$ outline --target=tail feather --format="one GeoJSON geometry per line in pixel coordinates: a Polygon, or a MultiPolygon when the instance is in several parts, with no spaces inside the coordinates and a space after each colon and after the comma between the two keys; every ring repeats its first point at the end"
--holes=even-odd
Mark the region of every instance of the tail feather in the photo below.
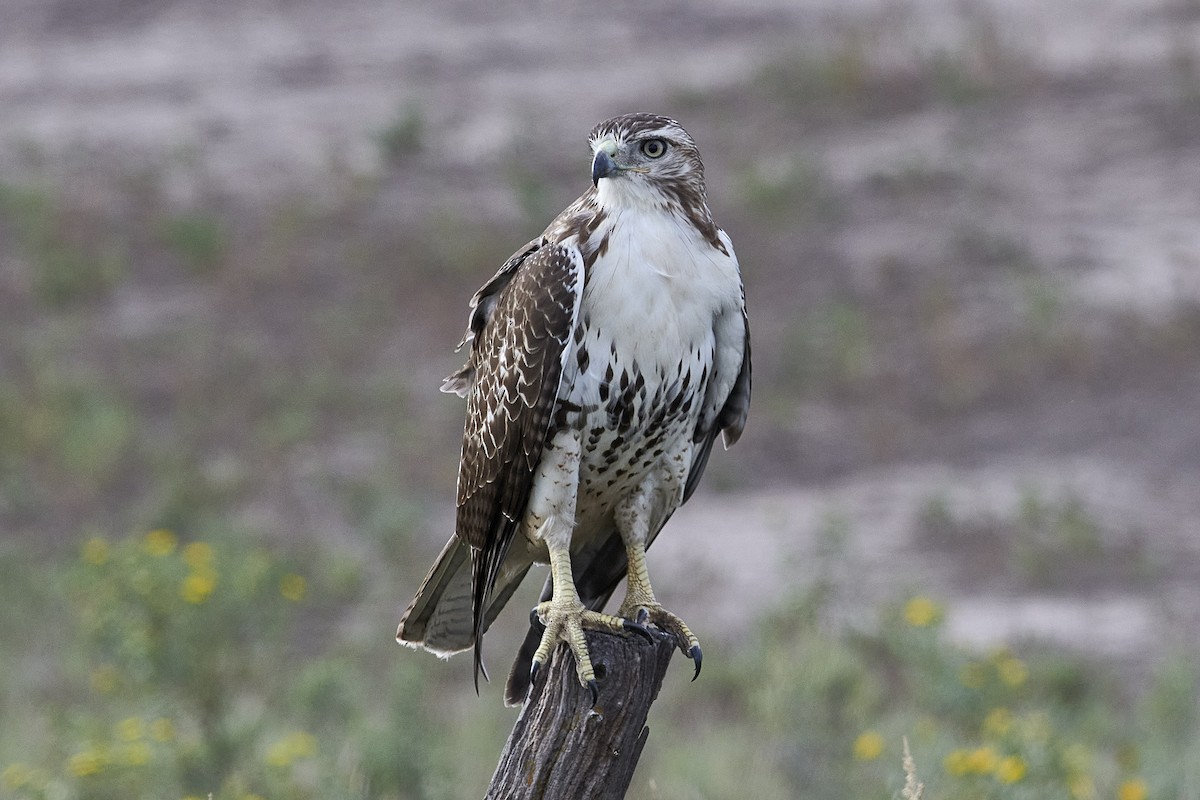
{"type": "MultiPolygon", "coordinates": [[[[397,640],[404,645],[422,648],[444,657],[471,648],[475,642],[475,635],[472,608],[473,576],[471,548],[456,536],[452,536],[442,551],[401,619],[397,632],[397,640]]],[[[483,628],[486,631],[517,588],[529,567],[506,564],[486,606],[483,628]]]]}
{"type": "Polygon", "coordinates": [[[399,643],[423,648],[441,655],[448,655],[470,648],[474,640],[472,621],[470,548],[456,536],[452,536],[442,551],[401,619],[397,633],[399,643]]]}

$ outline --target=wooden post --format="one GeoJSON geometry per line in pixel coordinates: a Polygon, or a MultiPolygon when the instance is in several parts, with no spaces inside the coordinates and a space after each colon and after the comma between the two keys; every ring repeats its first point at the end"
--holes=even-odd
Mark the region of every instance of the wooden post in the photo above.
{"type": "Polygon", "coordinates": [[[573,656],[560,644],[521,712],[503,751],[485,800],[553,800],[573,798],[616,800],[624,798],[650,730],[645,723],[677,646],[673,638],[655,631],[653,644],[641,637],[589,631],[585,632],[599,687],[599,701],[593,711],[590,693],[578,680],[573,656]]]}

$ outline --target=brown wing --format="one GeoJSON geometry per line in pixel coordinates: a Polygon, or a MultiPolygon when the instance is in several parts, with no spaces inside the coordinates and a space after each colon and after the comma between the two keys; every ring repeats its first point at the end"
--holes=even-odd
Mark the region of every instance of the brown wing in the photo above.
{"type": "Polygon", "coordinates": [[[524,512],[539,459],[550,434],[550,426],[559,393],[566,350],[577,319],[583,283],[583,260],[577,249],[553,244],[529,250],[495,297],[486,320],[474,336],[469,364],[472,368],[458,484],[456,534],[472,548],[473,568],[472,610],[475,633],[476,684],[481,667],[480,646],[484,625],[483,609],[524,512]]]}
{"type": "Polygon", "coordinates": [[[465,398],[470,391],[479,355],[478,339],[491,317],[501,294],[511,281],[519,268],[530,255],[542,247],[545,241],[542,237],[531,241],[514,253],[476,293],[471,299],[467,331],[456,349],[460,349],[469,342],[473,344],[470,357],[465,365],[444,379],[441,391],[456,394],[465,398]]]}

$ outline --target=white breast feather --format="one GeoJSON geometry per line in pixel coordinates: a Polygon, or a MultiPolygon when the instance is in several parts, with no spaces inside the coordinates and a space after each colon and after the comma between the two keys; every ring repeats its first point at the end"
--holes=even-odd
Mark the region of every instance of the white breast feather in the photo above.
{"type": "Polygon", "coordinates": [[[735,259],[718,251],[701,238],[688,221],[670,213],[640,210],[616,214],[607,250],[593,265],[583,310],[592,325],[611,337],[624,359],[635,359],[645,369],[658,364],[665,366],[676,364],[681,356],[712,337],[714,319],[740,297],[740,280],[735,259]]]}

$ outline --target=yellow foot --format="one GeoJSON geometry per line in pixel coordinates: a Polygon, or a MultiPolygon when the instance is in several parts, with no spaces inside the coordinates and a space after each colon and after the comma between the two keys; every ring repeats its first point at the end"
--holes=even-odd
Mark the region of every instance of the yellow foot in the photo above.
{"type": "Polygon", "coordinates": [[[553,600],[541,603],[531,611],[531,623],[544,628],[539,646],[533,656],[530,677],[530,688],[534,686],[541,667],[546,663],[555,645],[561,640],[567,644],[575,658],[579,682],[590,690],[594,707],[598,699],[598,686],[584,635],[584,629],[620,632],[631,628],[626,620],[586,609],[578,599],[570,598],[560,602],[553,600]]]}
{"type": "Polygon", "coordinates": [[[668,611],[657,602],[631,603],[627,600],[618,611],[621,616],[634,621],[629,627],[636,627],[644,629],[647,624],[652,624],[674,637],[681,651],[694,661],[695,669],[692,681],[700,674],[702,662],[702,653],[698,639],[678,616],[668,611]]]}

